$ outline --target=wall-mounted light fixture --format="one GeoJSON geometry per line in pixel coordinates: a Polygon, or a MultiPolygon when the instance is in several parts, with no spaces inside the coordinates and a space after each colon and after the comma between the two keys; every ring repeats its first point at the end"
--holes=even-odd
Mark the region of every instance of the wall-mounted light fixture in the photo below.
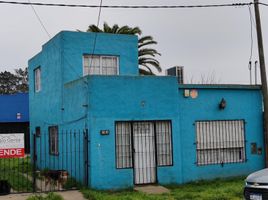
{"type": "Polygon", "coordinates": [[[225,99],[223,98],[222,98],[219,104],[219,108],[220,110],[225,109],[225,108],[227,104],[225,99]]]}

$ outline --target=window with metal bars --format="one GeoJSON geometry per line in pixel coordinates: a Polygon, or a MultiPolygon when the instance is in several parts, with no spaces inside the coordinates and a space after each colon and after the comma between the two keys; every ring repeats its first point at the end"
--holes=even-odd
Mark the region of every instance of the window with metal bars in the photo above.
{"type": "Polygon", "coordinates": [[[245,162],[246,158],[245,153],[245,124],[244,120],[216,120],[212,121],[195,121],[196,135],[196,143],[197,161],[197,165],[221,164],[228,163],[245,162]]]}
{"type": "Polygon", "coordinates": [[[58,147],[58,126],[50,126],[49,129],[49,146],[50,154],[54,155],[58,155],[59,154],[58,147]]]}
{"type": "MultiPolygon", "coordinates": [[[[132,143],[133,143],[132,139],[133,131],[133,123],[143,125],[145,122],[116,122],[116,168],[133,168],[133,147],[132,143]]],[[[150,121],[154,126],[154,136],[155,140],[154,141],[156,145],[157,166],[168,166],[173,165],[172,139],[171,126],[171,121],[150,121]]],[[[148,146],[153,146],[151,145],[148,144],[148,146]]]]}
{"type": "Polygon", "coordinates": [[[132,149],[131,130],[131,123],[129,122],[117,122],[116,125],[116,164],[117,168],[130,168],[133,166],[132,161],[132,149]]]}
{"type": "Polygon", "coordinates": [[[157,121],[159,122],[155,122],[155,127],[157,152],[157,165],[160,166],[169,166],[173,164],[172,146],[171,131],[171,125],[170,121],[157,121]]]}

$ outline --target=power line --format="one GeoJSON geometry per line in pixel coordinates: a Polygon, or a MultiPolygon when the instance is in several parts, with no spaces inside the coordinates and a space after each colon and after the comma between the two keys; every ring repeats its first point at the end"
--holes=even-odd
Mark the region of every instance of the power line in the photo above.
{"type": "Polygon", "coordinates": [[[259,3],[259,4],[264,6],[268,6],[268,4],[260,2],[259,3]]]}
{"type": "MultiPolygon", "coordinates": [[[[0,1],[0,4],[9,4],[24,5],[28,6],[30,5],[41,6],[60,7],[67,7],[86,8],[100,8],[121,9],[169,9],[188,8],[206,8],[225,7],[229,7],[248,6],[254,4],[253,2],[245,3],[236,3],[218,4],[214,4],[194,5],[97,5],[77,4],[69,4],[51,3],[31,2],[27,2],[7,1],[0,1]]],[[[261,5],[268,6],[268,4],[262,3],[258,3],[261,5]]]]}
{"type": "MultiPolygon", "coordinates": [[[[43,23],[41,19],[37,13],[35,9],[31,3],[30,5],[34,13],[40,24],[48,36],[50,40],[51,39],[51,35],[50,34],[43,23]]],[[[30,4],[31,2],[32,1],[28,0],[29,2],[30,4]]]]}

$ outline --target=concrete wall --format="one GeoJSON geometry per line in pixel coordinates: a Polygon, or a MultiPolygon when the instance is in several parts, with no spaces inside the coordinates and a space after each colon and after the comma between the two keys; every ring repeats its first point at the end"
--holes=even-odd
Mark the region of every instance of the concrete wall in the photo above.
{"type": "Polygon", "coordinates": [[[181,142],[182,158],[183,161],[182,166],[183,182],[185,182],[202,179],[209,179],[217,177],[228,177],[233,176],[246,175],[256,170],[264,168],[264,150],[262,122],[262,98],[260,89],[257,87],[236,87],[232,86],[220,87],[210,87],[202,86],[187,85],[183,86],[180,86],[179,95],[180,125],[180,132],[182,140],[181,142]],[[247,161],[242,163],[224,164],[222,167],[220,164],[216,164],[203,166],[198,166],[195,164],[196,160],[196,145],[194,144],[196,140],[195,128],[194,124],[196,120],[245,120],[246,157],[247,161]],[[263,150],[262,155],[251,154],[250,143],[255,142],[263,150]],[[197,98],[184,98],[184,90],[196,89],[198,93],[197,98]],[[222,98],[226,99],[227,104],[226,108],[222,110],[219,109],[219,104],[222,98]]]}
{"type": "MultiPolygon", "coordinates": [[[[97,34],[96,45],[94,53],[104,55],[118,55],[120,62],[120,76],[89,76],[82,78],[82,61],[83,55],[92,53],[95,33],[61,32],[42,47],[42,51],[29,61],[30,103],[30,117],[31,131],[34,132],[36,126],[41,126],[41,134],[48,131],[48,127],[52,125],[58,125],[60,130],[80,130],[88,127],[89,135],[89,183],[93,188],[104,189],[112,189],[133,187],[133,169],[116,169],[115,134],[115,121],[137,121],[160,120],[170,120],[172,124],[173,158],[173,166],[157,168],[158,183],[162,184],[187,182],[194,180],[231,176],[244,175],[264,167],[264,152],[260,155],[252,155],[250,151],[250,143],[255,142],[263,149],[262,110],[262,101],[259,87],[231,86],[200,86],[186,85],[178,86],[176,77],[138,76],[137,51],[137,40],[136,36],[103,34],[97,34]],[[219,165],[196,166],[195,128],[193,124],[197,120],[236,120],[234,119],[246,120],[246,149],[247,161],[243,163],[238,163],[219,165]],[[41,92],[34,92],[34,68],[41,66],[41,92]],[[197,89],[198,94],[196,98],[184,98],[184,89],[197,89]],[[222,98],[226,99],[227,107],[223,110],[219,110],[218,105],[222,98]],[[100,135],[100,130],[110,130],[109,136],[100,135]]],[[[43,156],[51,161],[48,166],[54,169],[66,169],[79,180],[83,179],[82,167],[83,163],[82,152],[74,150],[80,154],[75,156],[79,160],[74,162],[70,159],[74,154],[67,154],[69,159],[64,158],[62,154],[55,156],[49,154],[48,137],[41,136],[37,141],[39,158],[43,156]]],[[[60,151],[64,149],[71,150],[80,143],[82,139],[72,134],[66,138],[60,136],[59,145],[60,151]]],[[[47,167],[46,161],[41,159],[37,165],[41,167],[47,167]]]]}
{"type": "MultiPolygon", "coordinates": [[[[74,141],[73,146],[83,146],[83,138],[75,138],[74,134],[66,134],[65,130],[71,131],[78,130],[82,131],[87,125],[88,118],[87,117],[88,110],[87,105],[88,101],[87,84],[82,81],[80,85],[75,82],[83,77],[83,55],[89,54],[106,55],[113,55],[119,57],[119,75],[138,75],[137,44],[137,37],[132,35],[120,35],[101,33],[88,33],[64,31],[59,33],[48,42],[42,46],[42,51],[29,60],[29,77],[30,125],[31,133],[34,133],[36,127],[40,127],[41,131],[41,137],[37,137],[36,141],[38,161],[36,166],[41,168],[62,169],[67,169],[72,176],[76,176],[80,171],[84,171],[79,168],[83,165],[83,155],[74,149],[72,150],[77,153],[73,154],[60,153],[65,150],[65,146],[70,147],[70,141],[74,141]],[[49,142],[48,127],[56,124],[59,128],[59,155],[51,155],[49,152],[49,142]],[[34,70],[39,67],[41,68],[41,91],[37,92],[34,91],[34,70]],[[73,160],[66,158],[68,156],[73,156],[77,158],[77,162],[73,160]]],[[[84,173],[80,173],[78,178],[81,179],[84,173]]],[[[33,151],[33,144],[31,147],[33,151]]]]}
{"type": "Polygon", "coordinates": [[[173,154],[174,161],[173,166],[163,167],[158,167],[157,171],[159,184],[175,183],[179,183],[181,179],[181,157],[179,128],[178,89],[175,77],[158,77],[154,76],[148,77],[134,77],[128,76],[118,77],[114,76],[108,77],[92,76],[88,78],[89,84],[89,130],[91,137],[91,186],[95,188],[104,189],[111,189],[133,187],[133,169],[116,169],[115,134],[115,121],[122,121],[158,120],[171,120],[172,124],[173,154]],[[110,134],[106,136],[100,135],[100,130],[109,130],[110,134]]]}

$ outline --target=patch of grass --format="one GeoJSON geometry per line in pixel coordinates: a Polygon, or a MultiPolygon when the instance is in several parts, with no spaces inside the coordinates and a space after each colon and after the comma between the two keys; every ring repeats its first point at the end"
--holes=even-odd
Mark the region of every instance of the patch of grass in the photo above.
{"type": "Polygon", "coordinates": [[[69,189],[77,188],[81,188],[82,184],[79,183],[76,179],[72,177],[68,177],[67,181],[63,184],[63,188],[68,190],[69,189]]]}
{"type": "Polygon", "coordinates": [[[36,195],[28,197],[27,200],[64,200],[63,197],[58,194],[52,193],[47,193],[49,194],[45,196],[43,195],[36,195]]]}
{"type": "Polygon", "coordinates": [[[101,191],[89,189],[82,189],[81,191],[85,197],[89,200],[239,200],[243,199],[243,195],[244,177],[235,177],[237,178],[223,179],[217,179],[209,181],[199,181],[181,185],[167,185],[166,187],[170,189],[170,193],[168,194],[154,195],[150,195],[138,192],[132,190],[112,191],[101,191]]]}
{"type": "Polygon", "coordinates": [[[7,180],[13,189],[17,191],[32,191],[32,183],[29,179],[28,177],[31,177],[32,173],[32,167],[30,159],[30,157],[25,157],[27,158],[19,158],[1,159],[0,162],[0,171],[1,171],[0,175],[0,179],[5,180],[7,180]]]}

